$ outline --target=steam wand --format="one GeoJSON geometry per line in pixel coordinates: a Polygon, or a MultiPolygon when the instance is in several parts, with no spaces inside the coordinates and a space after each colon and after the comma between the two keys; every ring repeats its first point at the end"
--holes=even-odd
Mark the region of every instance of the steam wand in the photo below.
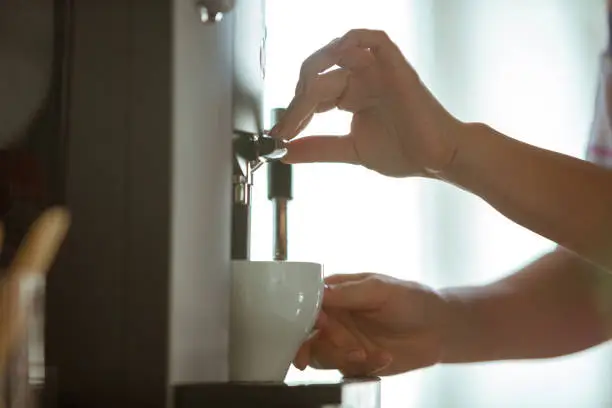
{"type": "MultiPolygon", "coordinates": [[[[286,261],[288,256],[288,227],[287,222],[288,202],[293,199],[292,190],[292,166],[278,161],[270,163],[268,167],[268,198],[274,203],[274,260],[279,261],[286,261]]],[[[272,125],[277,124],[286,110],[279,108],[272,111],[272,125]]]]}
{"type": "Polygon", "coordinates": [[[286,153],[284,142],[264,135],[256,135],[236,130],[233,142],[233,175],[232,179],[233,189],[233,195],[231,258],[235,260],[242,260],[249,259],[249,246],[251,198],[253,179],[253,173],[265,163],[278,161],[284,157],[286,153]]]}

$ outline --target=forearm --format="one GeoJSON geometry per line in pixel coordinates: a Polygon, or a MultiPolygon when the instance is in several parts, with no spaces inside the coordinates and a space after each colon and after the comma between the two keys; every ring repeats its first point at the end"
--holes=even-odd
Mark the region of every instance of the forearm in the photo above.
{"type": "Polygon", "coordinates": [[[609,339],[610,303],[612,295],[607,289],[612,289],[612,276],[597,270],[590,264],[564,250],[558,250],[541,258],[510,277],[486,286],[471,288],[451,288],[442,292],[451,305],[454,315],[447,329],[444,341],[445,351],[442,363],[476,362],[515,359],[548,358],[573,353],[601,343],[609,339]]]}
{"type": "Polygon", "coordinates": [[[507,137],[485,125],[477,124],[464,124],[457,134],[458,152],[452,165],[443,173],[442,178],[479,196],[511,220],[551,240],[606,269],[612,272],[612,172],[585,161],[535,147],[507,137]]]}

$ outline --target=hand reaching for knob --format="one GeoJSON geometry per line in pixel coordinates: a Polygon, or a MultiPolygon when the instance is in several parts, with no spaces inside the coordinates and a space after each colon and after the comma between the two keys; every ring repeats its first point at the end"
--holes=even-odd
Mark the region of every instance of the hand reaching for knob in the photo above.
{"type": "MultiPolygon", "coordinates": [[[[554,357],[582,350],[609,340],[599,302],[593,302],[593,287],[601,282],[601,270],[612,274],[611,229],[612,175],[606,153],[611,147],[608,139],[610,128],[610,47],[603,61],[589,153],[592,163],[521,142],[481,123],[462,123],[446,111],[421,82],[416,72],[384,33],[366,30],[354,30],[313,54],[303,64],[295,95],[284,117],[270,132],[271,136],[288,140],[288,163],[339,162],[361,165],[389,176],[400,177],[420,175],[435,177],[477,195],[510,220],[556,243],[560,249],[542,257],[512,276],[490,285],[446,291],[443,296],[421,285],[372,274],[344,275],[329,278],[318,332],[299,351],[294,362],[297,367],[337,368],[346,375],[390,375],[434,364],[554,357]],[[337,107],[353,113],[350,133],[344,137],[308,136],[296,139],[314,115],[337,107]],[[580,336],[559,336],[573,331],[580,326],[580,336]]],[[[612,1],[608,1],[608,11],[612,10],[612,1]]]]}
{"type": "Polygon", "coordinates": [[[422,83],[415,71],[405,59],[399,49],[383,32],[367,30],[353,30],[340,39],[333,41],[309,57],[303,64],[295,96],[282,119],[270,132],[271,136],[289,140],[293,139],[307,126],[314,114],[337,108],[354,113],[350,133],[344,137],[310,136],[297,139],[288,144],[288,155],[284,161],[291,163],[320,162],[340,162],[362,165],[385,175],[399,177],[414,175],[425,175],[443,170],[453,159],[456,149],[454,138],[460,123],[445,110],[422,83]]]}
{"type": "Polygon", "coordinates": [[[296,368],[303,369],[307,366],[324,369],[339,369],[345,376],[391,375],[429,366],[439,362],[443,351],[443,342],[451,308],[442,297],[432,290],[419,284],[399,280],[381,275],[364,273],[358,274],[329,276],[326,280],[328,287],[324,296],[322,316],[317,333],[300,348],[294,362],[296,368]]]}

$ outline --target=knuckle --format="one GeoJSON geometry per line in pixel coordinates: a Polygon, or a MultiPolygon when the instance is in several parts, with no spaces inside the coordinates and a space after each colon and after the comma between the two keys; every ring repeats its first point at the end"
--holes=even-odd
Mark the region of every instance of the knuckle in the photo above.
{"type": "Polygon", "coordinates": [[[373,33],[379,41],[384,42],[390,42],[391,40],[389,36],[386,31],[380,30],[374,30],[373,33]]]}

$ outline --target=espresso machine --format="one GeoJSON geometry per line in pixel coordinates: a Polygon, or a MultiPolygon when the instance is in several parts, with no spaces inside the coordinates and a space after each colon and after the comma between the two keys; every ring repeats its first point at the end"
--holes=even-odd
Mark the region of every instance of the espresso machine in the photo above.
{"type": "MultiPolygon", "coordinates": [[[[379,402],[379,381],[375,379],[296,384],[233,384],[228,382],[230,259],[249,259],[250,197],[254,172],[269,166],[272,181],[269,195],[276,208],[276,248],[270,251],[278,261],[287,257],[286,237],[287,201],[291,199],[291,168],[278,162],[285,152],[283,143],[264,136],[263,98],[266,36],[264,0],[47,0],[53,3],[53,53],[48,94],[20,149],[35,158],[46,181],[44,192],[11,205],[39,208],[60,202],[72,211],[73,225],[60,257],[47,282],[46,303],[44,406],[77,408],[253,406],[258,407],[305,407],[342,406],[376,408],[379,402]]],[[[15,216],[6,222],[19,225],[32,218],[15,216]]],[[[27,0],[34,7],[44,0],[27,0]]]]}

